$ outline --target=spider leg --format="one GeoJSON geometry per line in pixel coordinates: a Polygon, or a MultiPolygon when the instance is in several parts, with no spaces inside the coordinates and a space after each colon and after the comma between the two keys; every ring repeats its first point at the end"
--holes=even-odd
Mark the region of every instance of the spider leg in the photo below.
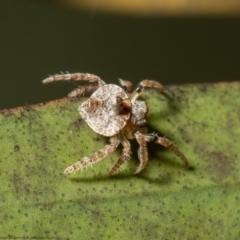
{"type": "Polygon", "coordinates": [[[119,78],[119,82],[122,87],[127,93],[131,93],[132,92],[132,88],[133,84],[129,81],[124,80],[119,78]]]}
{"type": "Polygon", "coordinates": [[[68,97],[72,97],[81,96],[85,94],[86,93],[90,93],[94,91],[98,88],[106,84],[105,83],[105,82],[95,75],[86,73],[77,73],[69,74],[71,73],[67,73],[65,74],[59,74],[51,76],[43,80],[43,84],[45,84],[58,81],[87,81],[94,84],[92,84],[88,86],[81,86],[69,93],[68,97]]]}
{"type": "Polygon", "coordinates": [[[169,149],[170,150],[184,162],[185,166],[188,166],[188,161],[184,154],[169,140],[163,137],[160,137],[153,133],[151,134],[142,133],[138,131],[134,135],[136,139],[140,146],[138,152],[138,157],[140,161],[140,164],[136,170],[135,173],[136,174],[143,170],[145,167],[148,161],[148,153],[146,143],[150,141],[154,141],[159,144],[169,149]]]}
{"type": "Polygon", "coordinates": [[[184,154],[174,145],[171,141],[164,137],[160,137],[155,134],[156,139],[156,143],[157,143],[169,149],[170,150],[184,162],[185,166],[188,166],[188,161],[184,154]]]}
{"type": "Polygon", "coordinates": [[[158,82],[151,80],[144,80],[140,82],[137,86],[135,90],[136,91],[133,91],[131,98],[132,101],[136,100],[143,91],[148,88],[153,88],[158,90],[161,91],[163,90],[163,86],[158,82]]]}
{"type": "Polygon", "coordinates": [[[43,80],[42,82],[45,84],[57,81],[87,81],[91,82],[96,83],[100,86],[105,85],[105,82],[100,79],[101,78],[93,74],[83,73],[67,73],[65,74],[57,74],[49,77],[43,80]]]}
{"type": "Polygon", "coordinates": [[[123,151],[117,162],[112,166],[109,172],[109,175],[112,176],[121,166],[124,162],[130,158],[131,150],[130,142],[129,142],[123,134],[119,134],[120,139],[121,143],[123,146],[123,151]]]}
{"type": "Polygon", "coordinates": [[[68,94],[68,97],[77,97],[89,95],[96,90],[99,86],[95,84],[96,85],[90,84],[92,85],[80,86],[72,91],[68,94]]]}
{"type": "Polygon", "coordinates": [[[137,131],[134,135],[139,145],[138,154],[138,156],[140,163],[135,172],[135,174],[136,174],[143,170],[145,167],[148,161],[148,157],[147,142],[151,141],[155,139],[155,136],[152,134],[144,134],[137,131]]]}
{"type": "Polygon", "coordinates": [[[84,157],[82,160],[78,161],[74,164],[68,167],[64,170],[64,173],[68,174],[74,172],[75,172],[101,160],[108,155],[112,153],[116,149],[119,144],[119,141],[116,135],[110,138],[110,144],[105,146],[103,149],[99,151],[94,153],[87,157],[84,157]]]}

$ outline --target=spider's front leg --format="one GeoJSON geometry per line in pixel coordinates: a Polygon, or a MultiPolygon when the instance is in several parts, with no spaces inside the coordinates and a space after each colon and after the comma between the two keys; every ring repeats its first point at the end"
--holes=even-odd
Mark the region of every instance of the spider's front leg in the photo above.
{"type": "Polygon", "coordinates": [[[136,100],[139,96],[145,89],[150,88],[156,89],[160,91],[164,90],[163,89],[163,86],[158,82],[151,80],[144,80],[140,82],[136,88],[135,91],[133,91],[131,98],[132,101],[136,100]]]}
{"type": "Polygon", "coordinates": [[[136,174],[143,170],[145,167],[148,161],[148,157],[147,142],[152,141],[156,138],[155,137],[153,134],[144,134],[138,131],[134,134],[134,136],[139,145],[138,154],[138,156],[140,163],[135,172],[135,174],[136,174]]]}
{"type": "Polygon", "coordinates": [[[159,144],[169,149],[170,150],[184,162],[185,166],[188,166],[188,161],[184,154],[169,140],[163,137],[160,137],[153,133],[151,134],[147,134],[139,132],[136,132],[134,135],[136,139],[139,144],[138,157],[140,161],[140,164],[136,170],[135,173],[136,174],[143,170],[145,167],[148,161],[148,159],[147,142],[152,141],[154,141],[159,144]]]}
{"type": "Polygon", "coordinates": [[[122,87],[127,93],[131,93],[132,92],[132,88],[133,84],[129,81],[125,80],[119,78],[119,82],[122,87]]]}
{"type": "Polygon", "coordinates": [[[155,134],[156,139],[156,143],[157,143],[169,149],[170,150],[184,162],[185,166],[188,166],[189,165],[188,160],[182,152],[168,139],[164,137],[160,137],[156,135],[155,134]]]}
{"type": "Polygon", "coordinates": [[[43,80],[43,84],[45,84],[58,81],[87,81],[93,84],[85,86],[81,86],[70,92],[68,96],[71,97],[81,96],[85,94],[85,93],[89,93],[94,91],[98,88],[106,84],[105,83],[105,82],[95,75],[86,73],[76,73],[70,74],[72,73],[68,73],[64,74],[57,74],[49,77],[43,80]]]}
{"type": "Polygon", "coordinates": [[[109,172],[109,175],[112,176],[121,166],[124,162],[130,158],[131,150],[130,142],[129,142],[123,134],[119,133],[119,137],[122,145],[123,145],[123,151],[117,162],[112,166],[109,172]]]}
{"type": "Polygon", "coordinates": [[[114,136],[110,138],[110,144],[105,146],[102,150],[99,151],[94,153],[87,157],[84,157],[83,159],[68,167],[64,170],[64,173],[68,174],[77,171],[95,163],[101,160],[108,155],[115,151],[115,150],[119,144],[119,141],[117,137],[115,136],[114,136]]]}

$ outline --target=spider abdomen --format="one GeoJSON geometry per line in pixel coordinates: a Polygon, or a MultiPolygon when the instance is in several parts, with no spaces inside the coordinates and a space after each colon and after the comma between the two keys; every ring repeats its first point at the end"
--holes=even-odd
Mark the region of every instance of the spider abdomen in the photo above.
{"type": "Polygon", "coordinates": [[[92,129],[99,134],[106,136],[112,136],[118,133],[125,126],[127,121],[130,117],[131,113],[131,102],[128,96],[124,90],[120,87],[116,85],[112,84],[108,84],[99,88],[91,95],[89,99],[81,104],[78,109],[81,116],[92,129]]]}

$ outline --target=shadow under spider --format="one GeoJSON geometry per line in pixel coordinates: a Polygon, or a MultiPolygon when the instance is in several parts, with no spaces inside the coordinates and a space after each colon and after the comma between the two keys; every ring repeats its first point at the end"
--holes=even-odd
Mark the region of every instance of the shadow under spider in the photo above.
{"type": "MultiPolygon", "coordinates": [[[[148,167],[152,168],[151,163],[153,160],[157,166],[156,161],[160,161],[162,166],[161,167],[167,166],[171,166],[172,168],[179,169],[183,171],[193,171],[196,169],[192,166],[185,167],[180,159],[176,159],[172,160],[171,157],[165,158],[167,157],[160,157],[156,155],[163,151],[168,150],[161,146],[160,147],[156,144],[150,145],[152,144],[148,144],[149,146],[148,151],[149,149],[149,161],[147,165],[143,171],[137,174],[134,174],[134,169],[132,168],[126,172],[120,172],[110,177],[106,172],[101,172],[101,174],[96,174],[91,177],[83,177],[79,176],[79,177],[70,178],[71,181],[76,182],[84,182],[93,183],[101,181],[105,181],[108,182],[114,180],[118,181],[122,181],[128,179],[135,179],[146,180],[153,183],[162,184],[171,184],[172,181],[174,181],[172,175],[170,174],[159,176],[151,176],[151,174],[145,175],[148,167]]],[[[135,168],[137,168],[139,162],[137,158],[137,153],[138,145],[136,142],[132,143],[132,147],[133,153],[130,161],[134,161],[135,168]]],[[[128,165],[128,162],[124,163],[128,165]]]]}

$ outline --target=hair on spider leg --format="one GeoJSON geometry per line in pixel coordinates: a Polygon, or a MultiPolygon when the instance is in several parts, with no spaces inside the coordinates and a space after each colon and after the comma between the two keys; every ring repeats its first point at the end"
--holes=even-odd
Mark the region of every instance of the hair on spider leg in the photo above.
{"type": "Polygon", "coordinates": [[[70,80],[69,79],[69,83],[70,83],[77,87],[77,89],[80,85],[74,81],[70,80]]]}

